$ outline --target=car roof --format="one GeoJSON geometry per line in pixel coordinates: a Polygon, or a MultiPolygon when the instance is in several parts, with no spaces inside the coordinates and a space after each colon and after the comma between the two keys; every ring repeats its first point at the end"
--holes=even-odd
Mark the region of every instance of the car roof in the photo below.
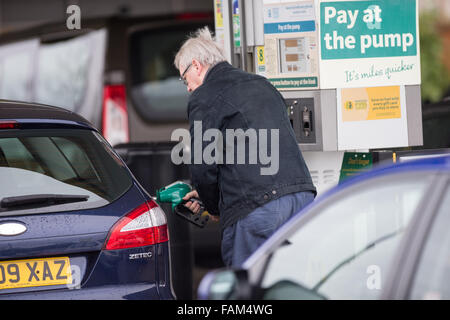
{"type": "Polygon", "coordinates": [[[377,176],[399,172],[406,172],[431,170],[436,171],[450,171],[450,154],[445,154],[427,155],[424,152],[423,158],[419,158],[414,160],[409,160],[405,161],[397,162],[393,164],[381,164],[368,171],[347,179],[342,182],[343,183],[338,186],[342,187],[359,182],[359,181],[369,179],[375,176],[377,176]]]}
{"type": "Polygon", "coordinates": [[[93,129],[93,125],[83,117],[73,112],[63,108],[52,106],[35,103],[31,103],[8,100],[0,100],[0,120],[15,120],[19,122],[27,122],[48,123],[64,125],[65,124],[76,125],[93,129]]]}
{"type": "Polygon", "coordinates": [[[338,192],[343,189],[366,180],[385,175],[404,172],[431,171],[445,171],[450,172],[450,154],[445,154],[429,156],[425,153],[423,158],[419,158],[414,160],[410,160],[386,164],[387,163],[382,163],[377,166],[375,166],[371,169],[350,177],[344,180],[337,185],[325,192],[319,197],[320,201],[338,192]]]}

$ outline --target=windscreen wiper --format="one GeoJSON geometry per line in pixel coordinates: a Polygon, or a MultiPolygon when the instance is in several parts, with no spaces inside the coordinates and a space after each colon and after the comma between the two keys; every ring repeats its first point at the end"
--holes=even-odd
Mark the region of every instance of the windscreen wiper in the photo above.
{"type": "Polygon", "coordinates": [[[317,292],[322,285],[335,273],[342,267],[347,264],[349,263],[358,257],[362,254],[373,248],[378,244],[382,242],[390,239],[401,233],[405,230],[405,228],[401,228],[389,234],[383,236],[366,245],[364,248],[347,258],[345,259],[341,262],[322,278],[312,289],[312,290],[317,292]]]}
{"type": "Polygon", "coordinates": [[[76,195],[54,194],[33,194],[29,195],[8,197],[1,199],[0,204],[0,209],[6,209],[27,206],[39,207],[40,206],[48,206],[76,202],[87,201],[89,197],[88,195],[76,195]]]}

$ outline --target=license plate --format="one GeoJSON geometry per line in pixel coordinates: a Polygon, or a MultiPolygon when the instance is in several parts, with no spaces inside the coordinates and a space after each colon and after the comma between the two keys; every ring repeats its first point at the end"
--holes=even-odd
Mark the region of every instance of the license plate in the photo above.
{"type": "Polygon", "coordinates": [[[49,258],[9,261],[0,261],[0,290],[25,287],[31,287],[57,285],[66,284],[71,284],[72,280],[70,264],[70,261],[68,257],[59,257],[55,258],[49,258]]]}

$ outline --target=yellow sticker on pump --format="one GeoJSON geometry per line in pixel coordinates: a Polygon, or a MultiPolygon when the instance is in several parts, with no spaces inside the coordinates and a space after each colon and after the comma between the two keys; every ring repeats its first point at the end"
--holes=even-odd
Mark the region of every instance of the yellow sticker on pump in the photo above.
{"type": "Polygon", "coordinates": [[[70,260],[68,257],[56,257],[52,258],[47,258],[11,261],[0,261],[0,290],[25,287],[32,287],[56,285],[68,284],[72,283],[70,260]]]}

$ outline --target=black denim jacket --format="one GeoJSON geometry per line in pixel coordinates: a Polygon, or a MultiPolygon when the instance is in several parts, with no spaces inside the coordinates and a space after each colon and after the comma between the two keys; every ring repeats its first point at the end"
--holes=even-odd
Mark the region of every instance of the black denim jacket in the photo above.
{"type": "Polygon", "coordinates": [[[290,193],[305,191],[316,193],[311,177],[295,138],[288,116],[284,101],[280,93],[263,77],[245,72],[232,66],[226,62],[221,62],[209,70],[202,84],[190,96],[188,110],[191,139],[191,163],[190,167],[192,182],[209,213],[220,216],[222,230],[248,214],[256,208],[270,201],[290,193]],[[241,139],[240,147],[245,146],[244,158],[238,159],[239,152],[238,139],[227,139],[227,132],[238,133],[238,128],[249,134],[244,144],[241,139]],[[216,156],[222,154],[222,161],[218,158],[212,163],[205,160],[207,155],[216,156]],[[217,147],[218,154],[211,151],[215,146],[216,139],[221,139],[223,148],[217,147]],[[222,133],[221,137],[215,134],[218,130],[222,133]],[[275,161],[279,162],[277,170],[275,161]],[[262,173],[263,168],[269,172],[262,173]],[[234,149],[234,157],[230,154],[234,149]],[[263,147],[265,142],[268,150],[263,147]],[[278,149],[278,159],[275,158],[278,149]]]}

